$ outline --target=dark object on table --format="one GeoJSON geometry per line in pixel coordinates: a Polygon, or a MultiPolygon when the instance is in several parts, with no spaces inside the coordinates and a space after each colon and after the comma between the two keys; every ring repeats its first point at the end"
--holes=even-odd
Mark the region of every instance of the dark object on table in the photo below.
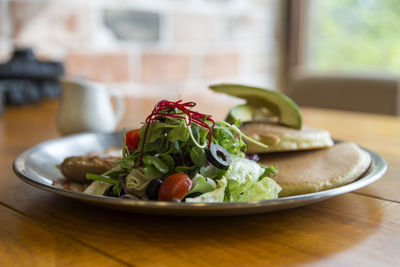
{"type": "Polygon", "coordinates": [[[20,105],[30,103],[37,103],[42,99],[48,97],[52,98],[61,96],[61,87],[58,78],[64,74],[64,69],[62,63],[58,62],[42,61],[37,60],[32,49],[16,49],[13,54],[12,58],[6,63],[0,65],[0,91],[3,94],[5,105],[20,105]]]}
{"type": "Polygon", "coordinates": [[[2,89],[0,87],[0,116],[3,112],[4,108],[4,94],[2,89]]]}

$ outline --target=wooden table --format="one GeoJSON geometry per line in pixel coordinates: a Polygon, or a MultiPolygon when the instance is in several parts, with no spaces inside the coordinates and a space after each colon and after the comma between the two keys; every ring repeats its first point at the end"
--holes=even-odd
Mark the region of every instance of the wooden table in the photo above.
{"type": "MultiPolygon", "coordinates": [[[[140,266],[260,266],[273,265],[360,266],[399,266],[400,257],[400,119],[394,117],[312,109],[302,109],[306,125],[328,129],[335,138],[354,141],[381,154],[389,164],[388,171],[381,180],[366,188],[305,207],[273,213],[249,216],[213,218],[162,217],[127,213],[88,205],[40,190],[22,182],[12,171],[12,163],[17,155],[28,148],[48,139],[59,137],[55,122],[55,115],[58,108],[58,101],[46,101],[38,105],[10,108],[0,118],[0,266],[140,266]]],[[[156,100],[139,100],[129,99],[125,118],[118,127],[134,128],[152,108],[156,100]]],[[[218,98],[194,99],[200,102],[199,110],[215,114],[217,119],[222,119],[233,102],[220,103],[218,98]]]]}

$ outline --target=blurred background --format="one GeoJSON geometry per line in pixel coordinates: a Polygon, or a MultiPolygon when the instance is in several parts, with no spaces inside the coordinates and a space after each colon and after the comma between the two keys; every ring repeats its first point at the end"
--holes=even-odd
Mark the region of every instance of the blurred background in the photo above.
{"type": "Polygon", "coordinates": [[[180,95],[211,95],[206,85],[221,82],[235,82],[264,87],[281,91],[291,96],[301,105],[399,115],[400,38],[400,3],[396,0],[187,0],[114,0],[63,1],[59,0],[0,0],[0,63],[8,63],[15,48],[32,48],[38,60],[62,63],[63,73],[100,82],[128,96],[158,96],[176,98],[180,95]]]}

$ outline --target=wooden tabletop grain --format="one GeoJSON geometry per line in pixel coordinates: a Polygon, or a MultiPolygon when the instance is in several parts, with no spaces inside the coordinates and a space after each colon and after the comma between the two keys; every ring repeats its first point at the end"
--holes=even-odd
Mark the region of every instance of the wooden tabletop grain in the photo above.
{"type": "MultiPolygon", "coordinates": [[[[17,155],[40,142],[60,137],[55,121],[59,101],[49,100],[36,105],[8,108],[0,119],[0,266],[269,266],[297,265],[318,266],[399,266],[400,256],[400,119],[395,117],[306,108],[302,108],[305,125],[328,129],[334,138],[353,141],[382,155],[388,163],[388,170],[382,179],[374,184],[355,192],[349,193],[315,204],[290,210],[258,215],[235,217],[201,218],[154,216],[127,213],[80,203],[33,187],[21,181],[12,171],[12,164],[17,155]]],[[[127,99],[125,116],[118,128],[136,128],[155,103],[156,99],[127,99]]],[[[214,98],[193,99],[199,103],[198,110],[215,115],[215,119],[223,119],[234,102],[214,98]]]]}

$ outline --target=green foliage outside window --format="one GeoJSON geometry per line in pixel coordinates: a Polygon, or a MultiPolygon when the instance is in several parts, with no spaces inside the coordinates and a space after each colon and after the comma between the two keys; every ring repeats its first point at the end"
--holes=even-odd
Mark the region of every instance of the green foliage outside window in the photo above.
{"type": "Polygon", "coordinates": [[[379,72],[395,74],[400,74],[400,0],[311,0],[310,4],[307,36],[305,64],[310,71],[322,73],[331,72],[379,72]]]}

